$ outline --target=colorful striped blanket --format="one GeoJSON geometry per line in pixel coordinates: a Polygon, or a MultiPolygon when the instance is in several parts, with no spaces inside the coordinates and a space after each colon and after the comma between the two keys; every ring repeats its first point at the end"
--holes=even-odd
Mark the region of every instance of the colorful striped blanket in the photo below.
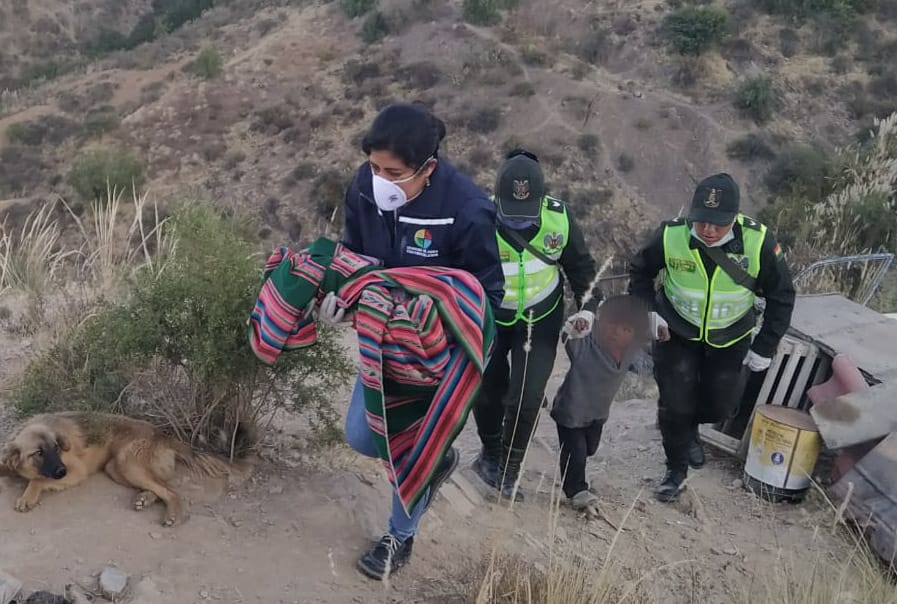
{"type": "Polygon", "coordinates": [[[336,292],[341,304],[354,313],[354,326],[358,335],[362,381],[367,421],[388,476],[408,513],[423,496],[439,464],[464,425],[479,387],[494,337],[493,313],[479,281],[466,271],[435,267],[413,267],[386,269],[330,240],[321,238],[301,253],[280,247],[267,261],[262,287],[250,319],[250,342],[256,356],[271,365],[283,351],[313,345],[317,336],[311,312],[328,291],[336,292]]]}

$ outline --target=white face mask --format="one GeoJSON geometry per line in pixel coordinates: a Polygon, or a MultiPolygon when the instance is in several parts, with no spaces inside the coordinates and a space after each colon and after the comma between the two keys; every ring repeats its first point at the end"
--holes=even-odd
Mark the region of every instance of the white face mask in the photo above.
{"type": "Polygon", "coordinates": [[[730,229],[728,233],[725,235],[718,241],[711,244],[704,241],[698,234],[694,226],[691,226],[691,235],[707,247],[719,247],[724,245],[731,241],[735,238],[734,229],[730,229]]]}
{"type": "Polygon", "coordinates": [[[429,162],[429,158],[415,173],[403,179],[392,181],[386,179],[378,175],[372,174],[372,184],[374,200],[376,204],[381,211],[395,211],[408,203],[407,195],[399,185],[410,181],[417,177],[429,162]]]}

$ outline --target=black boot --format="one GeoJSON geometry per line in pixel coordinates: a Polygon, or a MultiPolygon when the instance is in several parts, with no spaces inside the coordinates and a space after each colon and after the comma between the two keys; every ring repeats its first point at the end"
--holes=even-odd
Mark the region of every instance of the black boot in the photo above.
{"type": "Polygon", "coordinates": [[[687,476],[687,468],[683,468],[669,467],[663,480],[655,492],[655,496],[658,501],[665,502],[675,501],[678,497],[680,492],[685,489],[684,483],[687,476]]]}
{"type": "Polygon", "coordinates": [[[519,476],[525,451],[518,449],[512,449],[504,446],[501,461],[505,463],[499,465],[496,484],[495,487],[499,490],[501,499],[510,501],[513,496],[515,502],[522,502],[525,498],[521,488],[516,488],[516,494],[514,488],[519,476]]]}
{"type": "Polygon", "coordinates": [[[392,535],[385,535],[380,541],[372,546],[358,561],[357,567],[360,572],[372,579],[381,580],[388,575],[392,575],[409,561],[412,552],[413,542],[413,536],[402,542],[392,535]]]}
{"type": "Polygon", "coordinates": [[[701,442],[700,437],[696,431],[695,435],[692,441],[690,442],[688,452],[688,458],[689,466],[694,469],[700,469],[705,465],[706,459],[702,441],[701,442]]]}
{"type": "Polygon", "coordinates": [[[501,437],[499,433],[494,436],[485,436],[480,433],[480,439],[483,444],[479,455],[472,464],[472,469],[489,487],[496,488],[499,480],[499,469],[501,454],[501,437]]]}

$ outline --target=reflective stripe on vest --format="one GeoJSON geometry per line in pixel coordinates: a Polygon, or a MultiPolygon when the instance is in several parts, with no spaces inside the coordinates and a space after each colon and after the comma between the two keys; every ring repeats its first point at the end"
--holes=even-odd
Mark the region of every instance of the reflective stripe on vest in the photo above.
{"type": "MultiPolygon", "coordinates": [[[[723,269],[716,268],[712,276],[708,276],[698,250],[690,248],[691,228],[685,223],[666,226],[664,233],[665,276],[664,281],[664,292],[676,312],[685,320],[699,329],[699,336],[694,340],[702,340],[716,347],[727,347],[751,333],[739,334],[731,341],[719,344],[711,341],[710,333],[733,326],[754,308],[755,293],[735,283],[723,269]]],[[[739,215],[737,220],[741,227],[745,254],[727,254],[745,269],[748,274],[755,278],[759,275],[761,250],[767,228],[761,224],[758,229],[744,227],[745,216],[739,215]]]]}
{"type": "MultiPolygon", "coordinates": [[[[519,252],[497,233],[497,240],[502,267],[505,278],[504,293],[501,308],[516,311],[513,321],[500,324],[512,324],[519,320],[536,322],[546,315],[530,318],[525,311],[546,300],[556,289],[561,281],[558,265],[548,265],[525,249],[519,252]]],[[[553,210],[550,205],[561,203],[547,196],[543,199],[539,230],[529,243],[549,258],[556,261],[560,258],[569,238],[569,222],[566,208],[561,205],[562,211],[553,210]]]]}

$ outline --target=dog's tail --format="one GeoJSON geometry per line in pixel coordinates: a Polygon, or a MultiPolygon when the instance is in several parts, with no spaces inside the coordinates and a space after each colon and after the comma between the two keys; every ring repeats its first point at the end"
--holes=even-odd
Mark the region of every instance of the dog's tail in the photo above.
{"type": "Polygon", "coordinates": [[[245,462],[236,460],[232,462],[219,455],[196,451],[186,444],[180,441],[175,441],[171,443],[178,461],[184,465],[188,471],[195,475],[212,478],[237,477],[247,473],[251,467],[245,462]]]}

